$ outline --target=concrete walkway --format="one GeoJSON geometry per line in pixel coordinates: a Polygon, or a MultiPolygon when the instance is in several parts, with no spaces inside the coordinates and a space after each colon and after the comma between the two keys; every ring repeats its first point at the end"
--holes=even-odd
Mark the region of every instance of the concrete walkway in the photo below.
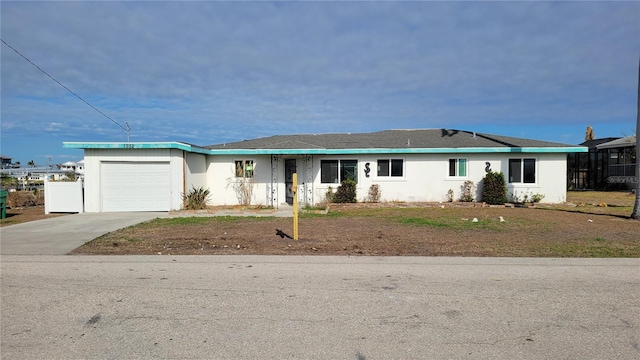
{"type": "Polygon", "coordinates": [[[245,216],[268,217],[293,217],[293,206],[281,204],[277,209],[244,209],[240,208],[236,209],[230,208],[216,207],[207,210],[187,211],[178,211],[169,213],[169,217],[197,217],[220,216],[245,216]]]}
{"type": "Polygon", "coordinates": [[[156,218],[164,218],[169,216],[166,212],[130,212],[126,213],[90,213],[76,214],[52,218],[8,226],[0,228],[0,254],[5,255],[64,255],[85,243],[109,232],[133,225],[156,218]]]}

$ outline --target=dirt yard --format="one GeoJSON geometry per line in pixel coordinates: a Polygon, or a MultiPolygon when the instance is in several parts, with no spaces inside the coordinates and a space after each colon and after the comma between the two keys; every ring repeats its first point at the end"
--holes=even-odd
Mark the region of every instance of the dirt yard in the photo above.
{"type": "Polygon", "coordinates": [[[60,213],[45,215],[44,205],[36,205],[38,206],[15,207],[7,209],[7,217],[0,220],[0,227],[22,223],[54,217],[62,216],[67,214],[60,213]]]}
{"type": "Polygon", "coordinates": [[[151,254],[166,255],[189,254],[257,254],[334,255],[467,256],[598,257],[640,257],[640,222],[629,219],[635,197],[624,193],[572,193],[569,203],[551,207],[517,208],[470,206],[466,204],[411,204],[395,203],[332,205],[327,215],[305,214],[300,217],[299,240],[276,236],[277,229],[292,237],[292,218],[252,217],[178,217],[168,219],[159,219],[105,235],[75,250],[74,254],[151,254]]]}
{"type": "Polygon", "coordinates": [[[6,209],[7,217],[0,220],[0,226],[5,226],[53,217],[61,216],[65,214],[55,214],[45,215],[44,206],[44,191],[19,191],[15,192],[8,192],[6,201],[7,211],[6,209]]]}

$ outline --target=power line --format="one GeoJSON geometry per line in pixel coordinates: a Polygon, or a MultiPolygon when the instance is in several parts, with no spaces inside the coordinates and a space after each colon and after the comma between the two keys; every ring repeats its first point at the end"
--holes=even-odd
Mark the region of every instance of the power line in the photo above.
{"type": "Polygon", "coordinates": [[[99,113],[103,116],[108,119],[119,127],[127,133],[127,141],[129,141],[129,137],[130,129],[128,122],[125,122],[125,126],[120,125],[120,124],[84,99],[74,92],[57,80],[44,70],[34,63],[24,55],[16,49],[10,45],[3,39],[0,38],[0,40],[3,43],[23,58],[32,65],[70,93],[72,94],[99,113]]]}

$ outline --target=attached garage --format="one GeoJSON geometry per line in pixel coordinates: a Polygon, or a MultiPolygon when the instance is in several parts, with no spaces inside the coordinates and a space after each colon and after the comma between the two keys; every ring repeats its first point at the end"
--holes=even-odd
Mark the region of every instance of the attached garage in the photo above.
{"type": "Polygon", "coordinates": [[[135,211],[169,211],[171,200],[171,170],[169,162],[112,162],[102,161],[101,166],[101,201],[102,207],[101,211],[106,212],[135,211]]]}
{"type": "Polygon", "coordinates": [[[192,187],[207,187],[206,180],[207,163],[206,156],[208,150],[182,143],[171,142],[167,143],[65,143],[65,147],[84,149],[85,161],[84,192],[84,212],[128,212],[141,211],[164,212],[178,210],[182,207],[182,194],[192,187]]]}

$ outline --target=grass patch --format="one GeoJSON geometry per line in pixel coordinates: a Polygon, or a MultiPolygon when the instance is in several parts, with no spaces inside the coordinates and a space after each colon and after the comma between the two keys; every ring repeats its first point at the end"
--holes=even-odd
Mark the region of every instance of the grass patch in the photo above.
{"type": "Polygon", "coordinates": [[[399,217],[392,220],[403,224],[421,226],[453,230],[481,229],[488,230],[502,230],[507,227],[506,223],[500,223],[499,220],[487,219],[478,220],[477,222],[473,222],[472,219],[464,218],[428,218],[406,217],[399,217]]]}
{"type": "Polygon", "coordinates": [[[321,213],[305,212],[300,212],[299,214],[299,218],[309,218],[307,219],[314,218],[337,218],[341,217],[350,216],[346,213],[335,211],[330,210],[325,214],[321,213]]]}
{"type": "Polygon", "coordinates": [[[568,207],[565,205],[554,205],[552,206],[542,207],[539,209],[546,210],[557,211],[575,213],[597,215],[605,215],[618,217],[625,218],[629,218],[632,212],[633,207],[629,206],[617,206],[613,205],[605,208],[592,205],[580,205],[576,207],[568,207]]]}
{"type": "Polygon", "coordinates": [[[398,218],[397,221],[403,224],[417,225],[422,226],[428,226],[442,228],[452,228],[452,223],[450,222],[437,219],[419,218],[414,218],[411,217],[407,218],[398,218]]]}
{"type": "Polygon", "coordinates": [[[640,257],[640,247],[636,246],[604,245],[591,245],[575,243],[570,243],[566,244],[554,244],[544,247],[539,250],[539,256],[568,257],[608,258],[635,258],[640,257]]]}

